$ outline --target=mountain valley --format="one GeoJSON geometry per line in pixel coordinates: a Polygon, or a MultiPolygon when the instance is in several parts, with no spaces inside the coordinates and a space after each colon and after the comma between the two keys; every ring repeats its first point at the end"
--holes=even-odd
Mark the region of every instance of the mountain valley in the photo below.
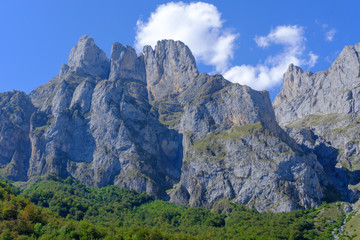
{"type": "Polygon", "coordinates": [[[267,91],[256,91],[246,86],[229,82],[220,75],[210,75],[198,72],[195,60],[189,48],[181,42],[170,40],[159,41],[154,49],[147,45],[139,56],[132,47],[113,43],[110,60],[90,36],[83,36],[70,52],[68,63],[62,65],[59,74],[47,83],[26,94],[20,91],[0,93],[0,175],[19,185],[26,185],[46,180],[51,174],[62,178],[72,177],[89,186],[101,188],[110,185],[147,193],[155,198],[169,201],[178,205],[211,208],[224,199],[263,212],[280,212],[319,207],[323,201],[335,201],[340,200],[352,203],[359,199],[360,165],[359,158],[360,146],[359,115],[360,45],[347,46],[328,70],[317,73],[305,72],[292,64],[286,72],[282,89],[272,105],[267,91]]]}

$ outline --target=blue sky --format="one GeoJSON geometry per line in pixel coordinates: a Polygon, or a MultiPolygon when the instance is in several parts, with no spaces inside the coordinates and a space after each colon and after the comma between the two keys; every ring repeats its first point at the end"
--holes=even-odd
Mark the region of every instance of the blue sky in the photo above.
{"type": "Polygon", "coordinates": [[[118,1],[112,0],[102,1],[82,0],[72,1],[68,0],[38,1],[14,0],[10,1],[0,0],[0,54],[0,92],[9,91],[15,89],[29,92],[38,86],[44,84],[57,75],[62,63],[66,63],[69,52],[81,36],[86,34],[94,38],[96,43],[109,57],[112,44],[115,41],[141,49],[141,44],[153,44],[154,39],[170,36],[177,36],[191,47],[197,59],[200,72],[222,73],[234,82],[245,83],[255,88],[269,90],[272,100],[281,87],[280,73],[289,61],[294,61],[305,70],[318,71],[327,69],[345,45],[353,45],[360,42],[359,17],[360,2],[356,0],[332,1],[227,1],[221,0],[198,2],[188,1],[169,3],[169,1],[118,1]],[[171,27],[162,24],[171,23],[171,27]],[[207,18],[200,18],[208,14],[207,18]]]}

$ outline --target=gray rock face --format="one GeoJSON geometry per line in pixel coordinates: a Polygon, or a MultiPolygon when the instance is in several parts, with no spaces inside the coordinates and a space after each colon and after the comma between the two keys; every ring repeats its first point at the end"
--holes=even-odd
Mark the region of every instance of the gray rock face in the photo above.
{"type": "Polygon", "coordinates": [[[354,46],[346,46],[332,65],[328,70],[314,74],[310,72],[305,72],[297,66],[290,65],[288,70],[284,75],[283,86],[280,93],[276,97],[273,104],[279,124],[284,125],[288,124],[296,119],[304,117],[310,114],[328,114],[333,113],[346,114],[353,113],[358,114],[360,110],[360,57],[360,43],[354,46]]]}
{"type": "Polygon", "coordinates": [[[280,139],[269,132],[259,123],[245,125],[241,127],[234,127],[216,134],[211,134],[196,143],[188,149],[183,166],[183,171],[180,184],[189,192],[188,204],[192,206],[211,206],[222,198],[230,199],[236,203],[243,204],[261,211],[270,211],[275,212],[290,211],[296,209],[314,207],[318,205],[324,195],[322,186],[326,185],[327,181],[321,165],[317,161],[314,155],[302,155],[292,149],[280,139]]]}
{"type": "Polygon", "coordinates": [[[154,51],[150,46],[144,46],[144,59],[146,70],[146,75],[150,98],[153,99],[159,99],[171,93],[177,93],[182,91],[188,87],[192,80],[196,78],[199,73],[197,69],[195,60],[189,48],[183,43],[179,41],[167,40],[158,41],[154,51]]]}
{"type": "Polygon", "coordinates": [[[358,185],[360,177],[358,170],[360,170],[359,151],[359,141],[360,133],[359,129],[360,99],[360,43],[353,46],[346,46],[335,61],[330,68],[325,71],[317,73],[304,72],[299,68],[291,65],[288,70],[284,75],[283,87],[273,104],[278,122],[284,127],[290,136],[291,136],[308,151],[313,151],[317,155],[319,160],[337,188],[337,192],[342,193],[337,197],[344,200],[353,200],[359,198],[359,190],[358,185]]]}
{"type": "Polygon", "coordinates": [[[111,69],[109,78],[110,80],[125,79],[129,79],[138,80],[146,83],[146,75],[144,62],[143,57],[138,57],[135,51],[132,47],[128,46],[125,47],[119,43],[114,43],[112,47],[111,56],[111,69]]]}
{"type": "Polygon", "coordinates": [[[191,206],[206,206],[210,207],[222,198],[230,199],[234,202],[258,209],[260,211],[288,211],[304,207],[313,207],[318,205],[323,195],[323,186],[328,185],[327,178],[322,167],[317,161],[315,155],[304,154],[298,146],[280,129],[275,120],[275,115],[271,107],[271,103],[267,92],[257,92],[248,87],[230,83],[219,75],[211,76],[202,74],[192,82],[187,90],[181,93],[175,98],[171,95],[161,101],[165,103],[160,108],[165,116],[175,104],[183,107],[183,113],[178,123],[172,126],[183,134],[183,141],[184,153],[181,180],[178,184],[170,193],[171,201],[175,203],[187,204],[191,206]],[[164,110],[168,105],[169,111],[164,110]]]}
{"type": "MultiPolygon", "coordinates": [[[[23,176],[17,180],[35,181],[48,174],[73,177],[89,185],[100,187],[113,184],[149,193],[159,198],[167,199],[178,204],[210,207],[223,198],[264,211],[289,211],[295,209],[318,206],[331,183],[316,155],[303,149],[277,124],[268,93],[255,91],[248,87],[230,83],[219,75],[198,74],[194,58],[186,44],[169,40],[159,41],[154,51],[150,46],[144,48],[144,53],[137,56],[135,50],[114,42],[110,62],[90,37],[83,36],[70,53],[69,60],[54,79],[30,93],[31,103],[27,96],[13,108],[27,109],[21,124],[14,130],[0,130],[0,136],[4,133],[9,138],[16,134],[21,138],[12,137],[14,147],[0,146],[2,172],[12,176],[23,176]],[[21,174],[11,173],[9,166],[19,145],[27,146],[28,153],[16,161],[26,166],[21,174]]],[[[12,115],[0,113],[1,123],[11,122],[12,115]]],[[[5,97],[2,104],[12,107],[11,97],[5,97]]]]}
{"type": "Polygon", "coordinates": [[[25,93],[17,91],[11,91],[13,92],[1,93],[0,96],[0,171],[1,175],[15,181],[23,181],[27,180],[27,172],[29,165],[28,159],[29,159],[31,150],[29,136],[29,124],[31,115],[35,109],[32,104],[29,97],[25,93]]]}
{"type": "Polygon", "coordinates": [[[85,74],[91,75],[98,76],[102,78],[107,78],[109,74],[110,64],[108,59],[103,51],[97,46],[96,46],[94,41],[91,37],[85,35],[85,36],[81,37],[77,44],[73,48],[70,53],[68,60],[68,64],[63,66],[60,72],[60,77],[65,74],[69,71],[73,72],[77,75],[81,76],[85,74]]]}
{"type": "Polygon", "coordinates": [[[72,93],[67,86],[70,85],[74,86],[80,83],[86,78],[93,82],[97,82],[103,79],[107,79],[110,72],[110,62],[105,53],[97,46],[92,38],[86,35],[81,37],[76,45],[72,49],[69,56],[67,64],[63,64],[59,72],[59,74],[48,83],[35,89],[29,94],[35,107],[45,111],[47,108],[52,107],[61,110],[63,105],[64,106],[68,104],[64,102],[71,100],[70,96],[72,93]],[[56,97],[52,96],[57,93],[56,97]],[[58,83],[62,81],[62,85],[58,83]],[[64,93],[65,89],[68,92],[64,93]],[[53,100],[55,102],[48,102],[53,100]]]}
{"type": "Polygon", "coordinates": [[[305,154],[291,138],[277,125],[274,112],[267,92],[257,92],[246,86],[231,83],[219,75],[212,76],[201,74],[191,82],[187,88],[181,92],[171,93],[153,102],[152,110],[162,123],[176,130],[183,135],[183,163],[180,182],[169,193],[170,199],[173,203],[194,206],[206,206],[210,207],[222,198],[230,199],[237,203],[244,204],[262,211],[288,211],[304,207],[313,207],[318,205],[321,201],[325,187],[329,185],[328,179],[314,154],[305,154]]]}
{"type": "Polygon", "coordinates": [[[49,84],[52,91],[47,91],[47,85],[33,91],[30,95],[35,102],[43,98],[44,105],[39,106],[40,111],[33,115],[31,125],[32,130],[30,136],[33,146],[28,175],[30,179],[35,179],[39,176],[51,173],[57,175],[74,177],[89,185],[98,187],[114,184],[141,191],[145,191],[159,197],[165,196],[165,189],[171,187],[172,183],[180,178],[180,171],[181,163],[178,155],[182,155],[180,142],[181,138],[174,130],[170,130],[160,124],[150,112],[150,105],[148,101],[143,56],[137,57],[134,49],[115,43],[111,55],[111,70],[108,81],[100,78],[104,71],[97,69],[91,70],[87,62],[107,63],[100,53],[90,60],[94,55],[88,48],[97,50],[98,48],[89,37],[82,37],[72,51],[69,58],[69,68],[66,74],[61,74],[49,84]]]}

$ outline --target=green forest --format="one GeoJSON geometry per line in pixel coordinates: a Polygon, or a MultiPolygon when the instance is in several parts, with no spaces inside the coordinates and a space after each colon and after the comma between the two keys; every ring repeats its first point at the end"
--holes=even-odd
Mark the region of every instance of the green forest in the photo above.
{"type": "Polygon", "coordinates": [[[161,239],[334,239],[331,233],[335,228],[340,226],[345,216],[340,210],[339,203],[324,204],[316,209],[294,211],[287,213],[260,213],[255,210],[234,204],[226,200],[220,200],[213,209],[209,209],[178,206],[168,202],[156,200],[144,193],[138,193],[115,186],[96,188],[89,187],[71,178],[63,179],[52,177],[47,180],[22,189],[17,188],[10,184],[0,180],[0,239],[161,239]]]}

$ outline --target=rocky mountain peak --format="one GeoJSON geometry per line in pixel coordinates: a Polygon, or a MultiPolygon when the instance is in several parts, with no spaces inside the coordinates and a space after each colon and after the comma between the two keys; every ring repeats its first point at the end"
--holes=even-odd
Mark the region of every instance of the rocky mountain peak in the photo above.
{"type": "Polygon", "coordinates": [[[179,41],[169,40],[161,40],[156,44],[154,51],[151,46],[145,46],[143,51],[144,53],[144,58],[149,94],[154,99],[159,99],[171,93],[178,93],[184,90],[190,85],[192,80],[196,78],[199,74],[196,64],[195,59],[190,50],[185,44],[179,41]]]}
{"type": "Polygon", "coordinates": [[[353,201],[359,198],[360,191],[360,187],[349,187],[350,185],[359,186],[360,172],[360,164],[359,157],[360,153],[359,130],[360,102],[360,57],[359,59],[360,42],[354,46],[346,46],[341,52],[330,68],[324,71],[315,73],[303,72],[301,69],[291,66],[288,71],[284,74],[283,87],[273,103],[274,110],[278,121],[290,136],[296,140],[307,151],[313,151],[324,168],[343,200],[353,201]]]}
{"type": "MultiPolygon", "coordinates": [[[[283,81],[282,94],[278,94],[275,99],[273,103],[274,107],[281,103],[284,99],[282,98],[289,98],[289,96],[295,96],[299,94],[298,92],[301,90],[302,80],[302,75],[304,72],[301,68],[292,64],[290,64],[287,70],[284,74],[283,77],[283,81]]],[[[307,75],[311,75],[309,71],[307,75]]]]}
{"type": "Polygon", "coordinates": [[[279,125],[285,125],[293,121],[298,118],[301,118],[310,114],[325,114],[338,113],[347,114],[349,113],[356,114],[360,112],[360,62],[359,55],[360,44],[353,46],[346,46],[335,61],[330,68],[325,71],[315,73],[305,72],[298,67],[290,65],[288,71],[284,74],[283,85],[280,92],[276,97],[273,103],[279,125]]]}
{"type": "Polygon", "coordinates": [[[302,74],[303,72],[303,71],[300,67],[293,65],[295,64],[290,64],[286,72],[284,73],[287,74],[302,74]]]}
{"type": "Polygon", "coordinates": [[[286,85],[286,88],[291,88],[289,89],[295,90],[300,87],[302,83],[301,80],[301,76],[304,72],[301,68],[292,64],[290,64],[287,71],[284,74],[284,79],[283,84],[286,85]]]}
{"type": "Polygon", "coordinates": [[[91,75],[98,76],[102,78],[107,78],[109,74],[110,67],[110,63],[105,53],[95,44],[94,39],[86,35],[85,35],[80,38],[78,42],[72,49],[68,58],[68,64],[63,65],[59,75],[62,76],[68,72],[73,72],[77,75],[91,75]]]}
{"type": "Polygon", "coordinates": [[[112,46],[111,55],[111,67],[109,79],[113,80],[122,79],[128,79],[139,80],[145,82],[145,68],[143,58],[142,56],[138,57],[136,53],[135,49],[129,46],[124,46],[116,41],[112,46]]]}
{"type": "MultiPolygon", "coordinates": [[[[9,94],[0,95],[0,174],[17,179],[35,181],[50,173],[65,177],[70,176],[92,186],[100,187],[112,184],[152,194],[156,197],[191,206],[212,206],[222,198],[230,199],[234,202],[256,208],[260,211],[281,211],[318,206],[329,185],[328,177],[314,154],[304,150],[277,124],[268,92],[260,92],[239,84],[231,83],[219,75],[199,74],[194,57],[188,47],[182,42],[170,40],[159,41],[154,49],[149,46],[144,47],[143,54],[137,55],[134,48],[117,43],[113,44],[110,62],[106,57],[105,53],[96,46],[92,38],[84,35],[71,51],[68,64],[64,64],[58,76],[46,84],[36,89],[19,101],[13,101],[9,94]],[[24,171],[18,173],[10,166],[17,166],[24,171]]],[[[323,111],[331,111],[334,105],[325,105],[324,110],[316,101],[324,103],[329,91],[334,93],[330,97],[335,99],[341,88],[326,78],[342,71],[330,71],[314,74],[306,72],[291,64],[284,80],[284,84],[278,105],[285,110],[281,113],[285,121],[314,110],[314,106],[323,111]]]]}
{"type": "Polygon", "coordinates": [[[357,78],[360,77],[360,43],[359,43],[354,46],[345,46],[344,48],[339,55],[330,68],[329,71],[337,71],[342,73],[346,79],[347,80],[351,80],[357,77],[357,78]]]}

